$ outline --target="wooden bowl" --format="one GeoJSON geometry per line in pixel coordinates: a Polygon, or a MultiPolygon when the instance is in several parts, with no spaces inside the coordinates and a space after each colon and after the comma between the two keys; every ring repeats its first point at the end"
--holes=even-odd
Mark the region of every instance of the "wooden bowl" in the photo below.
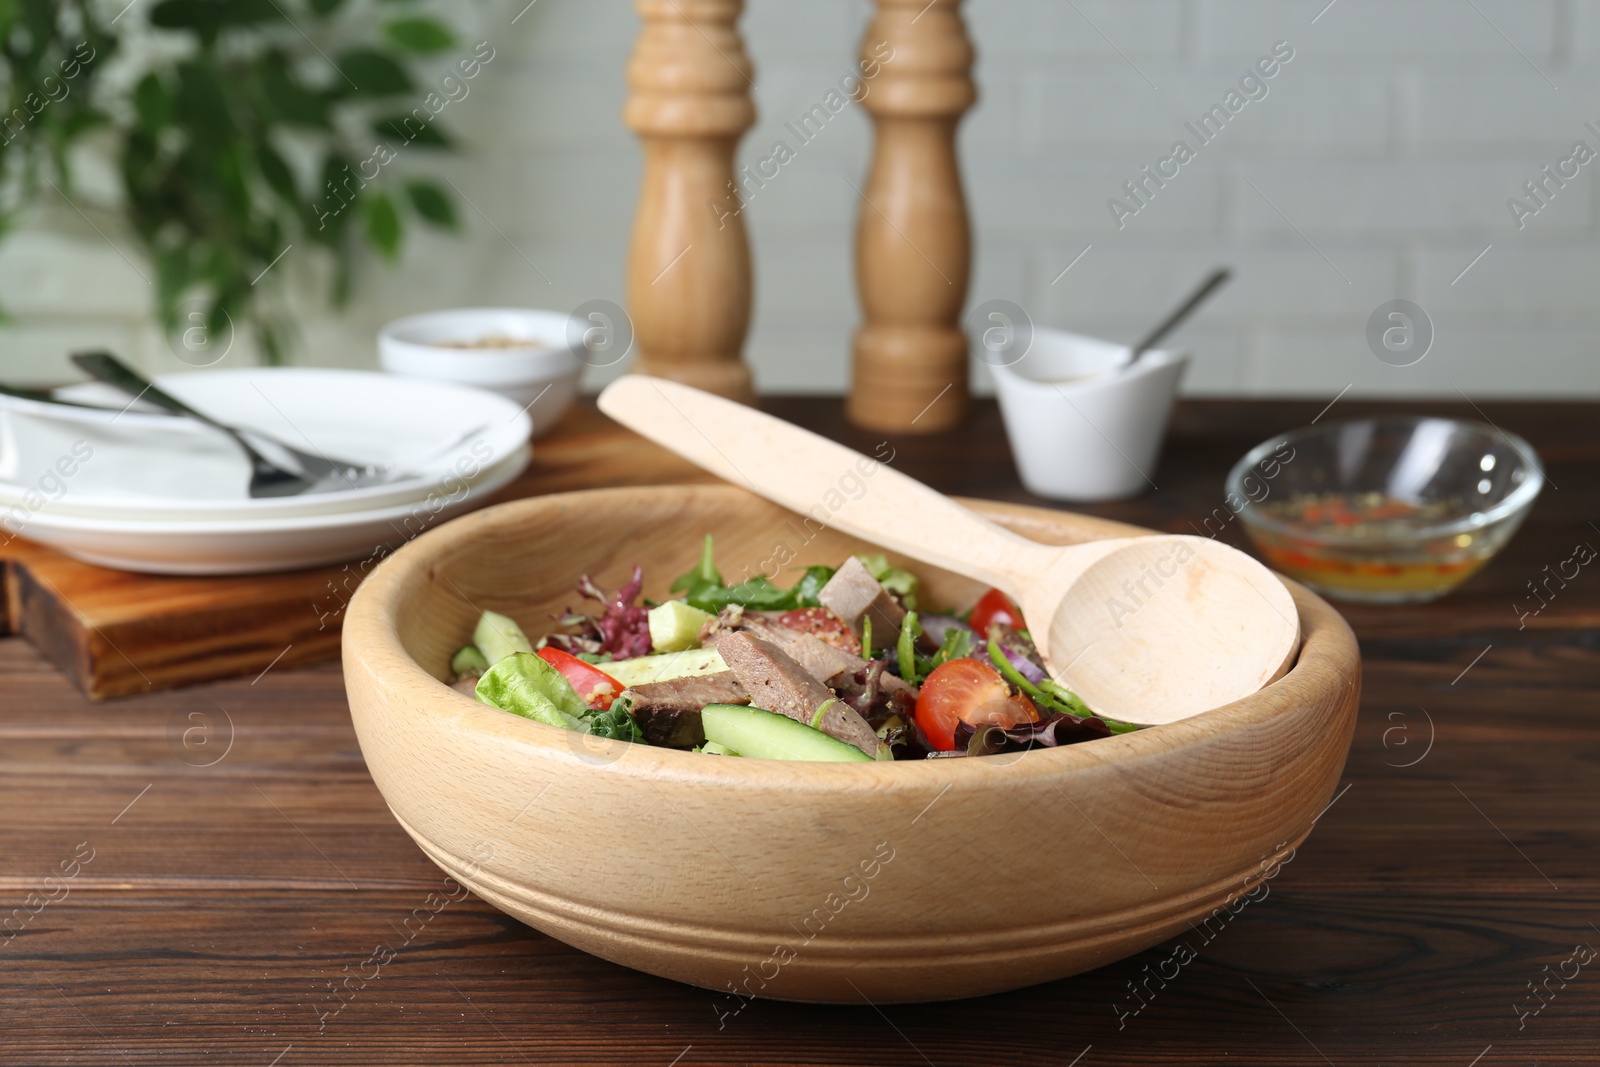
{"type": "MultiPolygon", "coordinates": [[[[819,525],[825,503],[808,520],[730,486],[667,486],[568,493],[509,503],[447,523],[393,554],[359,587],[344,622],[343,659],[352,716],[370,772],[401,825],[442,869],[501,910],[562,941],[619,964],[726,993],[729,1012],[751,996],[810,1002],[917,1002],[995,993],[1094,969],[1191,928],[1203,942],[1260,892],[1333,797],[1356,719],[1361,671],[1355,638],[1339,615],[1315,595],[1292,585],[1305,640],[1298,662],[1285,677],[1249,698],[1179,723],[1053,750],[990,757],[877,764],[820,764],[710,757],[571,734],[486,707],[439,681],[483,608],[512,614],[534,635],[553,614],[580,601],[572,585],[584,571],[614,589],[636,562],[645,567],[645,596],[663,598],[672,579],[692,565],[703,533],[716,535],[717,561],[728,580],[764,572],[785,580],[803,563],[834,563],[867,546],[819,525]]],[[[965,503],[1027,537],[1062,544],[1147,531],[1066,513],[970,500],[965,503]]],[[[923,603],[965,608],[982,591],[971,579],[902,560],[924,579],[923,603]]]]}

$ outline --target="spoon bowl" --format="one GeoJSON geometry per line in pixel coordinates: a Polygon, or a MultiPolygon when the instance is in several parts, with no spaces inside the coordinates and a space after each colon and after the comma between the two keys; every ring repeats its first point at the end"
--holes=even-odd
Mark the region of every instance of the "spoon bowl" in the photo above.
{"type": "Polygon", "coordinates": [[[928,563],[972,576],[1007,593],[1019,604],[1052,677],[1079,695],[1095,712],[1143,726],[1174,722],[1248,696],[1289,669],[1300,643],[1299,623],[1291,596],[1280,581],[1251,557],[1214,541],[1186,535],[1116,538],[1082,545],[1048,546],[1015,535],[884,464],[749,407],[671,381],[630,374],[609,385],[598,398],[601,411],[703,468],[804,515],[824,511],[825,523],[928,563]],[[853,472],[868,476],[869,491],[852,500],[838,491],[840,480],[853,472]]]}

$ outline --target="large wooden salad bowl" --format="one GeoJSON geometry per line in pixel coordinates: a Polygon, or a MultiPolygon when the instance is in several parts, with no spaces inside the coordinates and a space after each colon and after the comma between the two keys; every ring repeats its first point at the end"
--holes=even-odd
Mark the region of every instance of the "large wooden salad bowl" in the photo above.
{"type": "MultiPolygon", "coordinates": [[[[636,562],[645,568],[645,597],[663,598],[668,583],[693,563],[702,534],[715,534],[719,565],[730,576],[839,560],[869,547],[730,486],[669,486],[570,493],[504,504],[449,523],[398,551],[368,578],[351,602],[343,638],[345,676],[354,723],[372,776],[402,826],[441,868],[498,908],[555,938],[616,963],[726,993],[728,1011],[750,996],[813,1002],[921,1002],[1000,992],[1096,968],[1233,909],[1304,839],[1336,790],[1356,717],[1361,669],[1352,631],[1322,599],[1291,583],[1305,641],[1296,666],[1257,695],[1181,722],[1067,747],[1000,756],[889,763],[802,763],[695,755],[560,731],[483,705],[445,685],[448,661],[484,608],[522,619],[530,630],[578,599],[572,585],[582,572],[614,588],[636,562]]],[[[970,506],[1028,538],[1062,544],[1144,532],[1128,526],[1043,509],[968,501],[970,506]]],[[[924,581],[923,604],[963,610],[982,591],[972,579],[910,563],[924,581]]]]}

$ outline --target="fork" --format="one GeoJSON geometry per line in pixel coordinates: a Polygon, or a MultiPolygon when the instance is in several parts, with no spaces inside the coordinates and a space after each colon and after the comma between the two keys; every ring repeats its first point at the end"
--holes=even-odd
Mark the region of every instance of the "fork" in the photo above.
{"type": "Polygon", "coordinates": [[[135,399],[145,399],[173,413],[194,419],[229,436],[244,452],[251,466],[249,493],[251,497],[276,497],[300,494],[317,487],[338,488],[361,488],[390,480],[387,465],[365,463],[306,452],[259,431],[228,426],[193,408],[167,393],[107,351],[75,352],[71,358],[76,365],[96,379],[119,389],[135,399]],[[245,434],[285,453],[300,470],[293,471],[269,459],[246,439],[245,434]]]}

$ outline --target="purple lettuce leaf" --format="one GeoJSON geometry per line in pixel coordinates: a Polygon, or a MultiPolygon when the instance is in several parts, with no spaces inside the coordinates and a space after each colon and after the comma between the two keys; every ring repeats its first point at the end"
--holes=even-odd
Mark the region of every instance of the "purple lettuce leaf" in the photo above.
{"type": "Polygon", "coordinates": [[[650,654],[653,648],[649,631],[647,608],[634,603],[642,588],[642,567],[635,565],[630,579],[614,593],[608,594],[586,574],[581,576],[576,586],[578,593],[603,604],[602,613],[597,617],[590,617],[599,637],[598,647],[592,651],[610,653],[614,659],[626,659],[650,654]]]}

